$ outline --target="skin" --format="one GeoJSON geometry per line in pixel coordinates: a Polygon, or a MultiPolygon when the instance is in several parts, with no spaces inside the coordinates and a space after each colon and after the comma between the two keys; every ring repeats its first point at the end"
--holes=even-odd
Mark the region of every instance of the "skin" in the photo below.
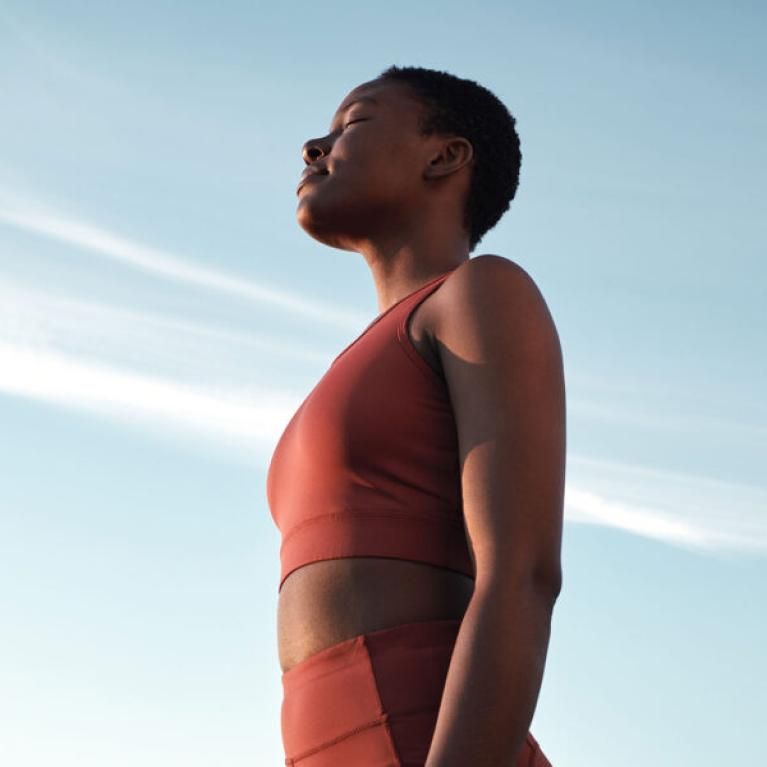
{"type": "Polygon", "coordinates": [[[312,177],[298,189],[297,220],[307,233],[322,243],[361,254],[371,270],[380,312],[443,272],[458,267],[414,312],[409,331],[416,350],[446,380],[454,410],[458,435],[466,533],[475,566],[476,579],[426,564],[381,558],[357,557],[312,563],[296,570],[285,582],[278,601],[278,645],[283,671],[322,649],[352,636],[409,622],[462,617],[426,767],[513,765],[510,755],[520,753],[538,697],[549,639],[551,614],[562,582],[560,559],[565,462],[565,394],[561,349],[553,319],[533,279],[514,262],[496,255],[469,257],[469,239],[462,220],[474,156],[472,144],[460,136],[421,135],[418,126],[423,107],[405,84],[371,81],[354,88],[342,101],[325,136],[307,141],[302,152],[307,167],[328,173],[312,177]]]}

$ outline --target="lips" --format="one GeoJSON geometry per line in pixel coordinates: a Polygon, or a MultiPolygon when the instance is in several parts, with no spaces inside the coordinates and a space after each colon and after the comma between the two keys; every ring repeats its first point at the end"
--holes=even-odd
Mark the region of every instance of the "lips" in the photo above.
{"type": "Polygon", "coordinates": [[[314,178],[324,176],[330,174],[327,169],[315,166],[313,167],[310,166],[305,169],[302,174],[296,190],[296,194],[306,182],[314,178]]]}

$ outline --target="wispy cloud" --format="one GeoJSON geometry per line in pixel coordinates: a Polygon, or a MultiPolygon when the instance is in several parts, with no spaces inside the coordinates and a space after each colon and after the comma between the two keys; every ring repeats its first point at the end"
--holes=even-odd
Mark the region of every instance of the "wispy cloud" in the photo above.
{"type": "Polygon", "coordinates": [[[686,521],[675,519],[668,511],[650,507],[632,505],[624,502],[608,499],[589,491],[573,487],[568,482],[565,501],[567,517],[570,521],[614,527],[628,532],[646,537],[687,546],[710,548],[716,543],[715,536],[709,534],[686,521]]]}
{"type": "Polygon", "coordinates": [[[245,332],[229,327],[186,320],[166,315],[134,310],[55,294],[0,277],[0,340],[23,346],[57,348],[61,351],[70,350],[92,357],[136,360],[144,370],[152,366],[153,357],[167,363],[182,359],[188,369],[195,369],[202,374],[216,366],[219,372],[236,378],[244,366],[243,361],[265,355],[308,363],[327,363],[335,352],[329,349],[325,352],[261,333],[245,332]]]}
{"type": "Polygon", "coordinates": [[[678,546],[696,549],[746,551],[767,553],[767,490],[746,484],[721,481],[698,475],[670,472],[652,468],[570,455],[568,459],[568,478],[565,496],[566,518],[573,522],[606,526],[678,546]]]}
{"type": "Polygon", "coordinates": [[[299,403],[299,397],[281,391],[266,389],[255,391],[247,398],[220,388],[216,389],[189,385],[166,379],[122,371],[112,367],[47,350],[25,348],[0,342],[0,392],[98,414],[107,418],[152,429],[161,429],[191,437],[214,438],[220,444],[260,454],[272,443],[299,403]]]}
{"type": "Polygon", "coordinates": [[[40,204],[15,201],[8,193],[0,194],[0,223],[64,243],[118,262],[130,268],[140,270],[176,282],[190,284],[272,306],[317,321],[334,324],[347,329],[360,328],[368,319],[358,313],[349,311],[274,287],[269,287],[207,267],[198,265],[161,249],[140,243],[89,223],[61,215],[40,204]]]}
{"type": "Polygon", "coordinates": [[[288,388],[264,385],[262,372],[264,355],[270,356],[269,369],[277,369],[280,357],[323,366],[331,355],[251,334],[59,296],[0,279],[0,393],[48,403],[118,421],[130,427],[232,449],[251,462],[268,451],[304,395],[288,388]]]}
{"type": "MultiPolygon", "coordinates": [[[[581,416],[615,425],[622,424],[638,429],[692,434],[701,433],[711,434],[724,432],[734,434],[740,439],[759,441],[763,444],[767,439],[767,429],[761,413],[753,414],[761,421],[746,423],[729,418],[717,418],[701,412],[693,413],[680,412],[681,406],[674,407],[668,404],[654,410],[650,407],[637,404],[635,399],[631,403],[634,407],[628,406],[624,403],[615,404],[606,399],[598,401],[590,400],[580,396],[569,396],[567,409],[581,416]]],[[[611,394],[614,399],[618,389],[617,385],[611,394]]]]}

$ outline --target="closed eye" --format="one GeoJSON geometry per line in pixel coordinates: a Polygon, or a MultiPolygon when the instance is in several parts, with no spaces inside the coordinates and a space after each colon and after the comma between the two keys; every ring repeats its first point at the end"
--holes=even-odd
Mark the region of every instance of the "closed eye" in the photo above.
{"type": "Polygon", "coordinates": [[[369,118],[356,118],[345,123],[343,127],[346,128],[351,125],[358,122],[364,121],[369,118]]]}

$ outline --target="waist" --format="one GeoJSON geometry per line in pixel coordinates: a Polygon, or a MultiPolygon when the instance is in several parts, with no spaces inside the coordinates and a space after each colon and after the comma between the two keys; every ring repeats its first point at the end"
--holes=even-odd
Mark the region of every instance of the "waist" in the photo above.
{"type": "Polygon", "coordinates": [[[374,557],[347,557],[311,563],[296,570],[286,580],[278,596],[278,649],[283,672],[319,651],[352,637],[412,622],[462,618],[468,606],[474,587],[473,579],[462,573],[420,562],[374,557]]]}

